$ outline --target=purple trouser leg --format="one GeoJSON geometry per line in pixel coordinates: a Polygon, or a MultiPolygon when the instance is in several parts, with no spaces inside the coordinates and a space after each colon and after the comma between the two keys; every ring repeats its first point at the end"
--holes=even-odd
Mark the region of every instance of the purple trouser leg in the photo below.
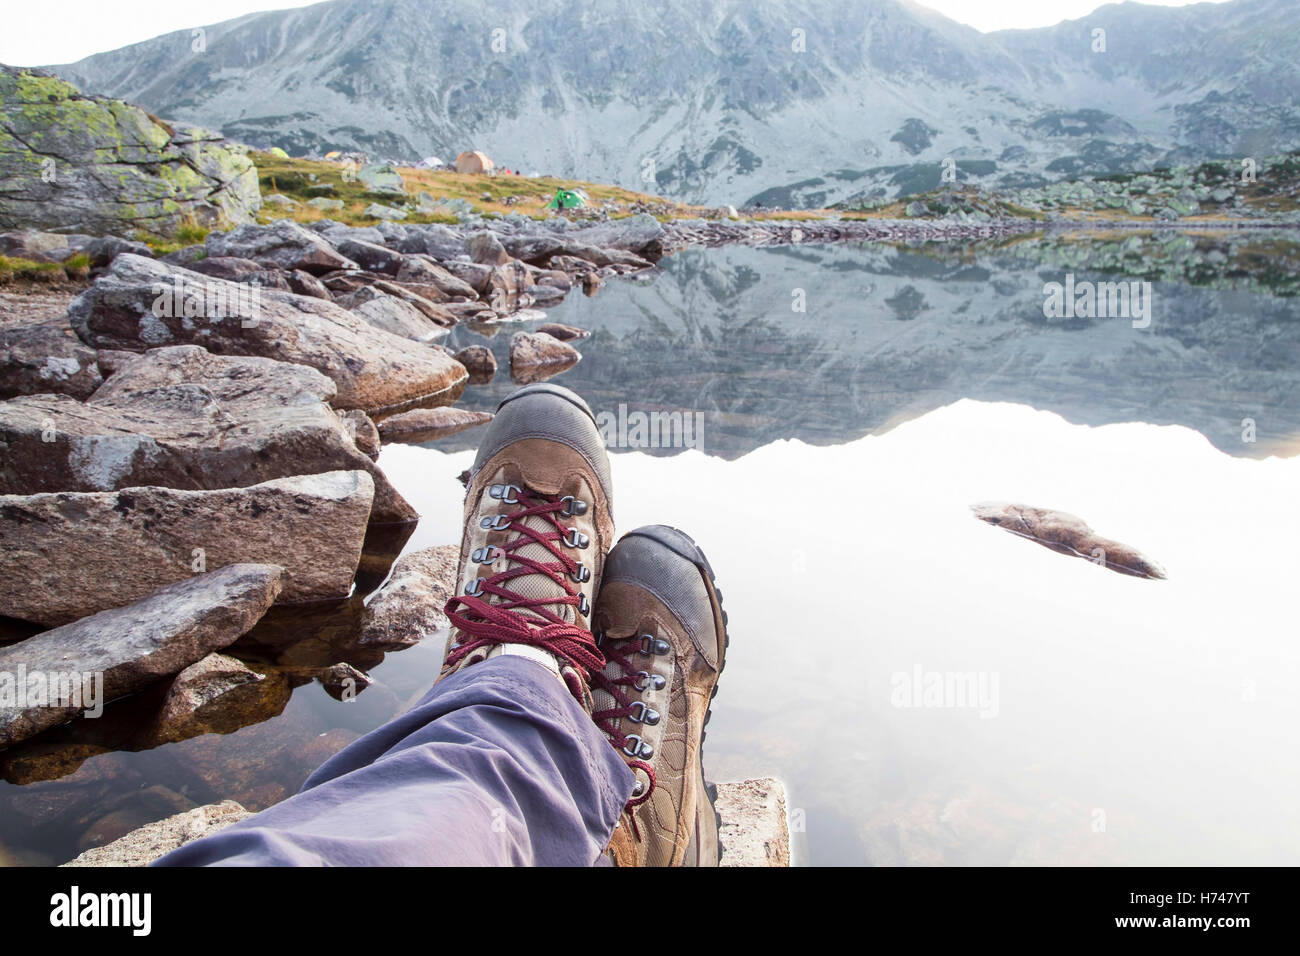
{"type": "Polygon", "coordinates": [[[633,787],[634,776],[589,717],[556,678],[535,661],[504,655],[470,666],[436,684],[414,709],[349,745],[320,767],[294,796],[225,830],[176,850],[155,863],[165,865],[591,865],[604,861],[602,853],[633,787]]]}

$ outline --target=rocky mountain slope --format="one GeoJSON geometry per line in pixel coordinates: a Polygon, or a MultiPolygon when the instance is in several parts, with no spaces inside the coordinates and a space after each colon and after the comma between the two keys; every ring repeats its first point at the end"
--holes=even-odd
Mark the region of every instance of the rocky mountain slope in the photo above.
{"type": "Polygon", "coordinates": [[[337,0],[302,9],[255,14],[206,28],[202,36],[174,33],[55,69],[88,90],[127,98],[167,117],[214,126],[232,138],[296,153],[358,148],[376,157],[409,160],[479,147],[513,168],[614,183],[686,200],[814,207],[854,197],[893,196],[939,185],[942,160],[952,158],[960,180],[1014,188],[1091,172],[1118,172],[1209,157],[1276,153],[1300,147],[1300,6],[1289,0],[1247,0],[1176,8],[1112,5],[1052,28],[982,34],[904,0],[670,0],[641,8],[610,0],[506,0],[482,7],[441,0],[337,0]]]}

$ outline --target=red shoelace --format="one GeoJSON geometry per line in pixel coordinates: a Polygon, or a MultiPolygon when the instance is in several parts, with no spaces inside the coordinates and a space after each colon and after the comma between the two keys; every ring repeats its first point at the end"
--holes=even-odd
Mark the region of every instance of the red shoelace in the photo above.
{"type": "MultiPolygon", "coordinates": [[[[512,529],[515,536],[504,545],[489,545],[492,560],[479,562],[487,565],[504,554],[507,568],[476,581],[477,591],[453,596],[444,607],[451,624],[459,630],[459,642],[449,653],[444,665],[453,666],[479,649],[505,643],[526,644],[541,648],[578,671],[586,682],[603,671],[605,660],[590,630],[560,617],[552,608],[586,606],[578,584],[582,565],[572,554],[580,535],[561,521],[575,505],[571,497],[542,496],[516,486],[505,486],[504,499],[518,508],[482,519],[496,530],[512,529]],[[528,598],[511,589],[510,581],[533,574],[545,575],[561,588],[563,593],[528,598]],[[517,554],[521,548],[534,544],[542,545],[556,560],[543,561],[517,554]],[[525,524],[526,518],[541,516],[548,527],[537,529],[525,524]],[[510,500],[511,492],[517,492],[517,500],[510,500]]],[[[581,689],[570,685],[570,691],[581,701],[581,689]]]]}
{"type": "MultiPolygon", "coordinates": [[[[638,702],[631,700],[623,688],[630,687],[641,690],[637,683],[644,677],[650,679],[632,660],[633,641],[640,639],[638,634],[621,640],[604,636],[599,646],[607,661],[616,664],[622,675],[612,680],[603,670],[593,675],[593,684],[610,695],[616,703],[613,707],[593,712],[592,718],[624,758],[629,767],[642,769],[649,778],[649,786],[640,794],[630,798],[626,806],[629,812],[649,799],[655,785],[654,769],[647,761],[628,753],[629,735],[622,732],[616,723],[636,715],[638,702]]],[[[640,838],[634,815],[631,815],[634,833],[640,838]]]]}

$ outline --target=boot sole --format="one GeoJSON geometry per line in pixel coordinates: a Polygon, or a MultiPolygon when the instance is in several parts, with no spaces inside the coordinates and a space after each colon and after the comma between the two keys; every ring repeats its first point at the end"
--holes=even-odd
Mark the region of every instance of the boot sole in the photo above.
{"type": "Polygon", "coordinates": [[[714,816],[718,861],[722,858],[723,847],[720,836],[722,821],[716,807],[717,786],[705,781],[703,763],[703,749],[707,733],[706,729],[711,717],[713,700],[716,696],[730,641],[727,612],[723,606],[722,594],[716,583],[716,575],[704,552],[689,535],[677,528],[665,525],[653,525],[631,531],[627,536],[643,536],[653,540],[694,564],[700,572],[714,609],[715,625],[723,635],[718,662],[718,676],[710,696],[710,702],[702,725],[699,758],[700,793],[705,797],[714,816]]]}

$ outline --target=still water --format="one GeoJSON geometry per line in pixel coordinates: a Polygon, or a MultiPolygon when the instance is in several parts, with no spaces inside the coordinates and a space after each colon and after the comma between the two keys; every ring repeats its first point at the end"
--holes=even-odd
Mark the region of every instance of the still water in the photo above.
{"type": "MultiPolygon", "coordinates": [[[[546,318],[591,329],[580,364],[559,378],[607,416],[652,411],[701,414],[689,447],[611,449],[618,528],[658,521],[683,527],[709,552],[731,614],[732,645],[710,727],[705,770],[717,780],[775,774],[788,783],[798,862],[820,864],[1285,864],[1300,857],[1300,779],[1293,740],[1300,713],[1294,587],[1300,518],[1300,302],[1276,267],[1253,268],[1250,239],[1212,239],[1176,247],[1168,237],[1140,244],[1044,242],[981,250],[871,246],[695,249],[664,260],[661,272],[569,299],[546,318]],[[1069,511],[1163,564],[1168,581],[1139,580],[1052,553],[973,519],[970,504],[995,498],[1069,511]],[[1042,312],[1044,282],[1113,278],[1115,265],[1152,280],[1152,324],[1140,330],[1124,319],[1046,321],[1042,312]],[[920,687],[977,687],[971,699],[920,687]]],[[[283,799],[326,755],[409,705],[437,671],[440,640],[390,656],[369,671],[377,682],[349,705],[332,700],[314,683],[298,688],[281,716],[225,736],[211,735],[141,753],[102,753],[58,780],[0,788],[0,856],[16,863],[51,862],[187,806],[232,797],[254,808],[283,799]]],[[[423,517],[406,549],[458,541],[461,487],[455,476],[471,462],[473,430],[429,446],[386,446],[379,463],[423,517]]],[[[489,343],[503,365],[512,324],[489,337],[458,329],[449,344],[489,343]]],[[[465,404],[490,409],[510,388],[503,370],[494,385],[471,390],[465,404]]]]}

